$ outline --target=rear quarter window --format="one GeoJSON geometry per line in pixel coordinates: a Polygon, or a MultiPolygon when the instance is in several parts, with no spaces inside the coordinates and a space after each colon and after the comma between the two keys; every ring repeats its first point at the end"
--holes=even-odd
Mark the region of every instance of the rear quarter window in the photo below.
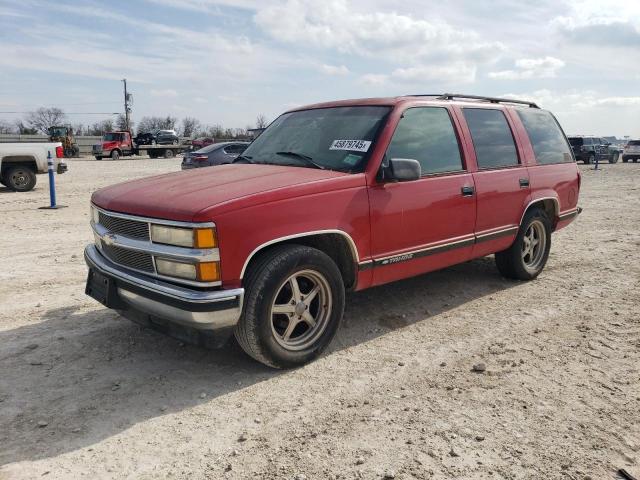
{"type": "Polygon", "coordinates": [[[517,112],[523,124],[531,142],[538,165],[539,164],[567,163],[573,161],[570,148],[555,118],[548,111],[536,109],[521,109],[517,112]]]}
{"type": "Polygon", "coordinates": [[[496,109],[464,108],[463,112],[471,134],[479,169],[487,169],[514,166],[519,163],[515,144],[511,130],[502,111],[496,109]]]}

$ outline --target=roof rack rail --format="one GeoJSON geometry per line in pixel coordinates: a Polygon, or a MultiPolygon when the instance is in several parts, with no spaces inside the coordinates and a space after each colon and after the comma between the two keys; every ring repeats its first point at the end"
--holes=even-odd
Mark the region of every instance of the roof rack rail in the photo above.
{"type": "Polygon", "coordinates": [[[454,100],[455,98],[466,99],[480,100],[485,101],[492,103],[507,103],[527,105],[531,108],[540,108],[536,103],[529,101],[511,99],[494,97],[479,96],[475,95],[457,94],[446,93],[437,97],[438,99],[443,100],[454,100]]]}

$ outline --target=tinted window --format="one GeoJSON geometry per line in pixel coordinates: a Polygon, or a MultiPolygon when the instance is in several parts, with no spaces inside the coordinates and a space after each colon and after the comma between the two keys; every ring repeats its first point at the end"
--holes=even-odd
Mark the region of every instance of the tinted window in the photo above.
{"type": "Polygon", "coordinates": [[[569,140],[571,145],[574,146],[582,146],[583,144],[583,139],[580,137],[570,137],[569,140]]]}
{"type": "Polygon", "coordinates": [[[246,149],[247,145],[230,145],[224,148],[225,152],[226,153],[233,154],[237,154],[241,153],[246,149]]]}
{"type": "Polygon", "coordinates": [[[628,145],[633,146],[640,146],[640,140],[633,140],[628,142],[628,145]]]}
{"type": "Polygon", "coordinates": [[[514,141],[510,128],[502,111],[493,109],[464,108],[463,112],[471,133],[479,168],[491,168],[518,165],[518,158],[514,141]]]}
{"type": "Polygon", "coordinates": [[[221,148],[221,145],[217,144],[212,144],[204,147],[200,149],[195,152],[196,153],[204,154],[209,153],[217,149],[221,148]]]}
{"type": "Polygon", "coordinates": [[[314,168],[309,159],[324,168],[351,172],[364,170],[368,153],[373,149],[373,143],[390,109],[386,106],[354,106],[350,107],[336,107],[295,111],[283,114],[273,122],[249,145],[244,153],[253,163],[296,166],[310,168],[314,168]]]}
{"type": "Polygon", "coordinates": [[[534,150],[536,160],[539,164],[543,164],[569,162],[573,161],[570,149],[558,124],[553,116],[547,111],[535,109],[520,109],[518,114],[526,130],[534,150]]]}
{"type": "Polygon", "coordinates": [[[387,159],[396,158],[405,158],[419,160],[423,174],[430,174],[463,170],[458,141],[448,112],[445,108],[435,107],[426,107],[424,108],[409,108],[403,115],[395,131],[386,153],[387,159]]]}
{"type": "Polygon", "coordinates": [[[590,138],[585,138],[583,139],[584,145],[592,145],[593,143],[592,139],[590,138]]]}

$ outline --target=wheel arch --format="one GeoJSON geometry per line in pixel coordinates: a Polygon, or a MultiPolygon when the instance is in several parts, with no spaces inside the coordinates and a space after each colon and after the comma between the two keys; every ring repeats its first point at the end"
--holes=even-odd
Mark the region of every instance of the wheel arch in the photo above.
{"type": "Polygon", "coordinates": [[[542,208],[547,214],[552,222],[553,227],[555,228],[560,211],[558,198],[554,196],[546,196],[533,199],[530,201],[524,210],[520,220],[519,225],[521,225],[527,212],[534,208],[542,208]]]}
{"type": "Polygon", "coordinates": [[[37,163],[35,157],[28,155],[10,155],[0,159],[0,167],[3,174],[8,168],[18,165],[26,166],[32,169],[36,174],[38,171],[37,163]]]}
{"type": "Polygon", "coordinates": [[[357,248],[351,236],[341,230],[323,230],[295,234],[271,240],[260,245],[253,250],[246,259],[240,274],[240,280],[244,281],[247,271],[254,265],[258,258],[272,248],[285,244],[305,245],[323,251],[336,263],[340,271],[347,289],[352,289],[356,286],[359,258],[357,248]]]}

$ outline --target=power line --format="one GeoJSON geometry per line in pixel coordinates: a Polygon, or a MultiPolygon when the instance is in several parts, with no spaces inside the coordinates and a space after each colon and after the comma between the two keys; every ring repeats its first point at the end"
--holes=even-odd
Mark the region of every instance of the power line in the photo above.
{"type": "MultiPolygon", "coordinates": [[[[120,115],[122,112],[62,112],[66,115],[120,115]]],[[[0,111],[0,114],[26,114],[37,113],[36,111],[0,111]]]]}

